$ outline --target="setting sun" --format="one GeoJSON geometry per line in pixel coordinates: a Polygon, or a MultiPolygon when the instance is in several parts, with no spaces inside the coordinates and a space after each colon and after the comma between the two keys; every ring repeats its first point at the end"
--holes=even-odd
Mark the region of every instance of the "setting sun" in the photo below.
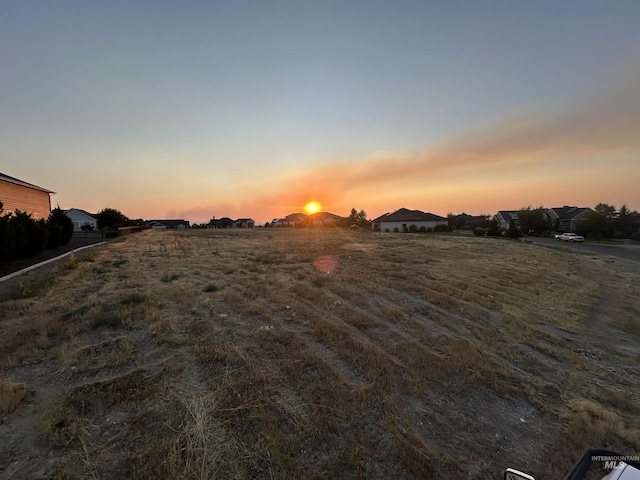
{"type": "Polygon", "coordinates": [[[305,211],[309,214],[312,214],[320,211],[321,206],[318,202],[312,201],[313,202],[309,202],[305,207],[305,211]]]}

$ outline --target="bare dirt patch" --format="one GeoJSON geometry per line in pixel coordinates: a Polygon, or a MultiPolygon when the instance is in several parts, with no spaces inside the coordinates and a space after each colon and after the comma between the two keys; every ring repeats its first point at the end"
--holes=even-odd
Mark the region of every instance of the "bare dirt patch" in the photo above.
{"type": "Polygon", "coordinates": [[[502,240],[415,234],[377,234],[352,230],[258,229],[251,231],[146,232],[94,250],[91,257],[33,278],[34,295],[0,302],[0,405],[11,405],[0,418],[0,478],[498,478],[505,466],[516,466],[546,479],[568,471],[586,447],[606,447],[628,453],[640,451],[640,435],[635,424],[640,412],[638,344],[640,277],[635,269],[595,257],[502,240]]]}

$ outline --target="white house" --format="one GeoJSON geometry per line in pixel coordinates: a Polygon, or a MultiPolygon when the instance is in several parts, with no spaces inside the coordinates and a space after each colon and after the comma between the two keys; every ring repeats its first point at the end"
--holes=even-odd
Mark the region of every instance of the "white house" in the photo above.
{"type": "Polygon", "coordinates": [[[233,222],[233,228],[254,228],[255,226],[255,222],[253,219],[249,218],[239,218],[233,222]]]}
{"type": "Polygon", "coordinates": [[[434,228],[439,225],[448,225],[447,218],[417,210],[410,210],[402,208],[391,213],[387,213],[377,218],[372,221],[372,229],[377,231],[386,232],[392,232],[396,229],[401,232],[410,230],[413,224],[418,230],[422,227],[429,228],[434,228]]]}
{"type": "Polygon", "coordinates": [[[85,211],[80,209],[73,208],[64,212],[66,216],[72,220],[74,227],[74,231],[80,231],[83,227],[88,228],[92,230],[97,230],[98,226],[96,216],[89,213],[85,211]]]}
{"type": "Polygon", "coordinates": [[[301,223],[306,219],[307,215],[300,213],[294,213],[286,216],[278,221],[278,226],[285,227],[293,227],[297,226],[301,223]]]}
{"type": "Polygon", "coordinates": [[[148,220],[145,224],[153,229],[186,229],[190,228],[190,223],[186,220],[182,220],[173,219],[169,220],[148,220]]]}

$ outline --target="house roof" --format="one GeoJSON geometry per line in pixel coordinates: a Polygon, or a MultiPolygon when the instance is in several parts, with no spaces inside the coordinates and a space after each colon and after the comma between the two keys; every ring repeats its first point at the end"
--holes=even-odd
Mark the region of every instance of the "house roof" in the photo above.
{"type": "Polygon", "coordinates": [[[586,207],[566,206],[561,207],[551,208],[549,210],[553,211],[559,219],[567,220],[575,218],[581,215],[587,211],[591,210],[590,208],[586,207]]]}
{"type": "Polygon", "coordinates": [[[502,210],[497,212],[496,216],[500,216],[502,217],[504,221],[509,222],[512,220],[517,220],[517,210],[513,210],[509,211],[502,210]]]}
{"type": "Polygon", "coordinates": [[[177,220],[173,219],[175,220],[150,220],[146,223],[151,223],[160,224],[168,226],[173,226],[182,225],[189,226],[189,221],[181,219],[177,220]]]}
{"type": "Polygon", "coordinates": [[[288,215],[281,219],[280,220],[284,222],[300,221],[301,220],[307,217],[307,215],[303,213],[293,213],[288,215]]]}
{"type": "Polygon", "coordinates": [[[70,211],[73,210],[89,217],[90,217],[95,220],[97,219],[97,214],[93,214],[89,213],[88,212],[81,209],[76,208],[72,208],[64,211],[65,214],[70,211]]]}
{"type": "Polygon", "coordinates": [[[308,215],[307,218],[310,221],[324,221],[331,220],[335,221],[344,219],[344,217],[339,216],[335,214],[328,212],[319,212],[308,215]]]}
{"type": "Polygon", "coordinates": [[[29,183],[4,174],[0,173],[0,181],[3,181],[17,185],[33,189],[44,192],[50,194],[54,194],[55,192],[49,190],[29,183]]]}
{"type": "Polygon", "coordinates": [[[391,213],[387,213],[373,220],[373,222],[403,222],[418,221],[416,222],[425,221],[447,221],[447,218],[430,213],[426,213],[418,210],[411,210],[404,208],[402,208],[391,213]]]}
{"type": "Polygon", "coordinates": [[[235,221],[236,222],[254,222],[254,220],[250,218],[240,218],[235,221]]]}

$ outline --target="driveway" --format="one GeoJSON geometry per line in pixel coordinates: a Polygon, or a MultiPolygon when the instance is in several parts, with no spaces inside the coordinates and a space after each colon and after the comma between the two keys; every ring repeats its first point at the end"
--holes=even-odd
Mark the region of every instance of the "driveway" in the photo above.
{"type": "Polygon", "coordinates": [[[593,243],[588,242],[582,243],[560,242],[554,239],[545,238],[527,237],[527,241],[531,240],[532,243],[541,245],[566,248],[573,251],[595,254],[605,256],[615,257],[640,263],[640,245],[612,245],[593,243]]]}

